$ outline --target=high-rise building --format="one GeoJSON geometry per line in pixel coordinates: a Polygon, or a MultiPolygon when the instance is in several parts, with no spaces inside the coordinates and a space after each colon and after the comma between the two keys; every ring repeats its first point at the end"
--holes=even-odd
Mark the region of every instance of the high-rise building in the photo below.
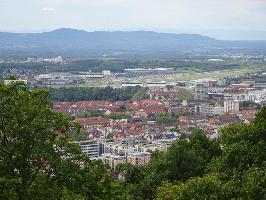
{"type": "Polygon", "coordinates": [[[206,83],[196,83],[194,89],[195,98],[200,100],[204,100],[208,99],[208,84],[206,83]]]}
{"type": "Polygon", "coordinates": [[[235,113],[239,111],[239,100],[226,100],[228,101],[224,101],[224,112],[227,113],[235,113]]]}

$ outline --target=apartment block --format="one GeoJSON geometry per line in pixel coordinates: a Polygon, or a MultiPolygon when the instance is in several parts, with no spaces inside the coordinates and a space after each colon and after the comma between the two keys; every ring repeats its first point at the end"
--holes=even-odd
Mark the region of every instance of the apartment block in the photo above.
{"type": "Polygon", "coordinates": [[[146,165],[150,162],[151,154],[152,153],[144,152],[135,152],[137,153],[132,153],[127,156],[127,163],[133,165],[137,166],[142,165],[146,165]]]}

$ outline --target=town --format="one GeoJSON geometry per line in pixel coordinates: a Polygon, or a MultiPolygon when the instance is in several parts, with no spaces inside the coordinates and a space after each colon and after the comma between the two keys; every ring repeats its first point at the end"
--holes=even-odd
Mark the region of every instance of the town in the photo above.
{"type": "Polygon", "coordinates": [[[53,104],[54,111],[64,113],[72,117],[73,121],[79,124],[82,129],[82,134],[77,136],[72,135],[73,142],[80,145],[82,151],[92,159],[101,160],[115,170],[119,164],[145,165],[149,163],[152,152],[161,151],[167,151],[167,148],[182,135],[189,135],[193,129],[200,129],[205,132],[209,138],[218,138],[221,128],[232,123],[239,123],[250,124],[255,119],[255,115],[266,102],[266,73],[256,73],[232,78],[196,80],[197,81],[178,81],[174,84],[163,83],[157,84],[152,84],[134,85],[134,87],[144,87],[146,94],[144,99],[121,101],[95,101],[55,102],[53,104]]]}
{"type": "MultiPolygon", "coordinates": [[[[20,68],[5,68],[1,71],[5,84],[9,84],[15,81],[22,81],[30,87],[43,87],[49,89],[54,111],[65,114],[81,127],[81,133],[67,133],[72,138],[72,142],[79,145],[84,153],[92,160],[101,160],[115,171],[120,164],[147,165],[150,161],[152,152],[165,151],[177,140],[183,135],[190,135],[194,129],[201,129],[211,139],[219,138],[220,130],[227,125],[233,123],[251,124],[260,108],[266,104],[266,69],[262,67],[266,57],[259,55],[254,56],[250,55],[240,56],[232,55],[219,55],[219,59],[204,59],[195,63],[191,59],[190,63],[192,67],[184,69],[173,67],[169,64],[164,67],[154,67],[145,63],[147,67],[139,67],[139,63],[134,61],[137,67],[130,65],[130,69],[123,66],[120,70],[106,67],[99,71],[88,69],[85,65],[72,70],[73,61],[65,59],[61,56],[49,58],[29,58],[19,63],[30,67],[21,70],[20,68]],[[246,67],[238,67],[238,61],[245,62],[246,67]],[[11,73],[17,80],[8,80],[11,73]],[[32,65],[40,66],[38,70],[31,68],[32,65]],[[200,72],[207,67],[203,65],[209,66],[207,72],[200,72]],[[228,58],[231,62],[223,61],[228,58]],[[250,65],[256,65],[252,69],[250,65]],[[193,67],[196,65],[204,67],[193,67]]],[[[106,65],[114,60],[104,61],[106,65]]],[[[185,62],[176,61],[175,65],[185,62]]],[[[158,63],[162,65],[168,64],[166,62],[158,63]]],[[[96,61],[86,61],[87,64],[96,61]]],[[[127,61],[127,66],[132,61],[127,61]]]]}

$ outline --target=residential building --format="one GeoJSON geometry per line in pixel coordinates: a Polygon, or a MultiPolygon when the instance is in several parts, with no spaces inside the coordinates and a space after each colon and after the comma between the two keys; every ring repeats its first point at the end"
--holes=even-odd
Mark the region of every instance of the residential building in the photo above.
{"type": "Polygon", "coordinates": [[[209,116],[213,114],[214,106],[210,104],[203,104],[199,105],[199,111],[200,113],[205,115],[209,115],[209,116]]]}
{"type": "Polygon", "coordinates": [[[140,165],[146,165],[150,162],[151,154],[152,153],[144,152],[135,152],[137,153],[132,153],[127,156],[127,163],[133,165],[139,166],[140,165]]]}
{"type": "Polygon", "coordinates": [[[224,113],[235,113],[239,111],[239,101],[237,100],[226,100],[228,101],[224,101],[224,113]]]}
{"type": "Polygon", "coordinates": [[[131,153],[137,152],[137,148],[132,145],[123,144],[120,142],[108,142],[110,143],[105,143],[104,153],[114,154],[119,155],[125,156],[131,153]]]}
{"type": "Polygon", "coordinates": [[[103,163],[109,165],[112,169],[113,170],[115,171],[118,165],[125,164],[126,164],[127,158],[126,160],[126,156],[123,156],[111,154],[102,154],[101,157],[100,157],[103,163]]]}

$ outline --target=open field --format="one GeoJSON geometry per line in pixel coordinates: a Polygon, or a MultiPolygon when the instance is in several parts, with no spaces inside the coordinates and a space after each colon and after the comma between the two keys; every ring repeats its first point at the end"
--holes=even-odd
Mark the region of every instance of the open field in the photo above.
{"type": "MultiPolygon", "coordinates": [[[[206,79],[210,78],[211,79],[229,77],[239,76],[244,74],[246,73],[250,73],[260,71],[264,69],[261,67],[251,66],[249,67],[242,67],[237,69],[227,70],[221,70],[205,72],[188,72],[178,73],[173,75],[167,76],[158,77],[150,78],[135,78],[134,80],[130,79],[126,80],[129,82],[137,82],[135,81],[142,82],[157,82],[164,81],[171,82],[187,80],[193,80],[206,79]]],[[[266,69],[265,65],[264,70],[266,69]]]]}
{"type": "Polygon", "coordinates": [[[249,73],[265,70],[266,70],[266,66],[260,67],[256,66],[252,66],[246,67],[242,67],[230,70],[220,70],[204,72],[199,72],[196,70],[185,70],[181,72],[171,75],[144,76],[131,78],[123,78],[107,77],[99,79],[87,79],[85,83],[84,84],[67,86],[65,87],[105,87],[109,86],[114,87],[121,87],[122,83],[124,82],[128,82],[132,83],[139,82],[145,83],[152,82],[162,82],[160,81],[172,82],[189,80],[212,79],[239,76],[244,74],[249,73]]]}

